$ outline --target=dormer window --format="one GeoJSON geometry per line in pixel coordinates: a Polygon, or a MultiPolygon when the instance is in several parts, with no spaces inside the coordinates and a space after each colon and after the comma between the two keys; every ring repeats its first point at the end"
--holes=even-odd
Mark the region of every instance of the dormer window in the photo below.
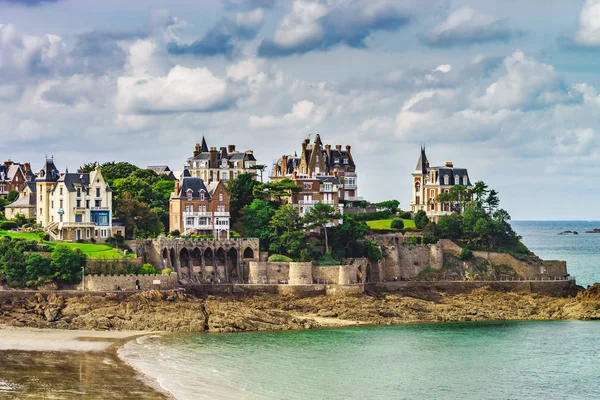
{"type": "Polygon", "coordinates": [[[455,183],[456,185],[460,185],[460,178],[457,174],[455,177],[455,183]]]}
{"type": "Polygon", "coordinates": [[[199,197],[200,195],[200,200],[203,201],[205,200],[205,196],[204,191],[200,191],[199,197]]]}
{"type": "Polygon", "coordinates": [[[221,193],[223,192],[219,193],[219,201],[223,201],[223,193],[221,193]]]}
{"type": "Polygon", "coordinates": [[[449,185],[449,177],[450,176],[446,175],[444,177],[444,185],[449,185]]]}
{"type": "Polygon", "coordinates": [[[463,184],[464,186],[468,186],[468,180],[467,176],[464,176],[463,179],[463,184]]]}
{"type": "Polygon", "coordinates": [[[327,193],[328,192],[332,191],[332,183],[324,183],[324,189],[327,193]]]}
{"type": "Polygon", "coordinates": [[[192,190],[190,189],[188,189],[187,193],[186,191],[187,196],[187,200],[190,201],[192,200],[193,194],[192,190]]]}
{"type": "Polygon", "coordinates": [[[349,160],[346,158],[344,158],[343,162],[345,165],[349,164],[349,160]]]}

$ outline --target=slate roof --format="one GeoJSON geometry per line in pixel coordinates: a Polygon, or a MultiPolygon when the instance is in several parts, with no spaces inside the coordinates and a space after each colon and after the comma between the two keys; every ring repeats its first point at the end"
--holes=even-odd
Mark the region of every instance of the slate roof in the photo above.
{"type": "Polygon", "coordinates": [[[338,177],[330,176],[321,176],[317,175],[319,176],[314,177],[322,183],[326,181],[331,182],[334,184],[339,184],[340,182],[338,177]]]}
{"type": "Polygon", "coordinates": [[[428,160],[425,151],[425,147],[421,146],[421,153],[416,166],[415,171],[416,172],[423,173],[423,174],[427,172],[427,170],[426,165],[428,160]]]}
{"type": "Polygon", "coordinates": [[[205,192],[206,199],[209,200],[211,196],[211,194],[200,177],[185,176],[185,170],[184,172],[184,176],[180,182],[180,188],[179,193],[175,193],[175,197],[180,198],[186,198],[189,190],[193,191],[192,192],[192,197],[195,198],[199,197],[201,189],[205,192]]]}
{"type": "Polygon", "coordinates": [[[434,181],[429,184],[445,185],[443,177],[447,175],[449,178],[449,185],[464,185],[463,180],[464,177],[467,177],[467,186],[472,186],[468,173],[467,169],[463,168],[457,168],[444,166],[435,167],[433,168],[437,169],[435,173],[434,181]],[[456,177],[458,177],[458,182],[456,181],[456,177]]]}
{"type": "Polygon", "coordinates": [[[36,206],[36,198],[35,194],[30,194],[26,196],[21,196],[14,202],[9,205],[6,206],[6,208],[35,208],[36,206]]]}
{"type": "Polygon", "coordinates": [[[52,159],[47,159],[39,174],[37,178],[36,177],[36,182],[57,182],[59,178],[59,172],[54,163],[52,159]]]}
{"type": "Polygon", "coordinates": [[[65,173],[57,182],[64,182],[66,187],[67,191],[72,192],[76,191],[77,187],[79,187],[83,190],[86,190],[90,185],[90,173],[65,173]]]}

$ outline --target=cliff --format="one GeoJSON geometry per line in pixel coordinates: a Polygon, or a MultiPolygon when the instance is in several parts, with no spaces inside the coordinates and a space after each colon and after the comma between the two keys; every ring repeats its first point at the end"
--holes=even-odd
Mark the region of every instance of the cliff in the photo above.
{"type": "Polygon", "coordinates": [[[268,294],[247,296],[236,298],[231,296],[199,298],[179,292],[166,292],[152,291],[133,294],[121,293],[96,294],[54,293],[0,292],[0,324],[45,328],[110,330],[136,330],[182,332],[231,332],[304,329],[354,324],[394,324],[445,321],[592,319],[600,319],[600,283],[579,293],[576,297],[558,298],[540,294],[495,291],[486,287],[467,293],[451,295],[430,290],[418,289],[411,293],[345,296],[321,296],[305,298],[268,294]]]}

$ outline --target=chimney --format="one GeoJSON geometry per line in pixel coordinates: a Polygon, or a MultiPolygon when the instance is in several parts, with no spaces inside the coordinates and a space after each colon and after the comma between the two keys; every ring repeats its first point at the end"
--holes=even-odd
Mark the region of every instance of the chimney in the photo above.
{"type": "Polygon", "coordinates": [[[194,153],[193,151],[193,156],[195,157],[201,153],[201,148],[200,144],[197,143],[195,146],[194,153]]]}
{"type": "Polygon", "coordinates": [[[346,145],[346,150],[349,154],[351,151],[351,146],[350,145],[346,145]]]}
{"type": "Polygon", "coordinates": [[[248,155],[253,155],[253,151],[252,150],[248,150],[244,153],[248,155]]]}
{"type": "Polygon", "coordinates": [[[176,198],[179,194],[180,188],[180,184],[179,180],[176,180],[175,183],[174,190],[175,196],[176,198]]]}
{"type": "Polygon", "coordinates": [[[304,152],[306,149],[308,144],[308,140],[306,140],[302,142],[302,151],[304,152]]]}
{"type": "Polygon", "coordinates": [[[218,166],[218,153],[215,147],[211,147],[209,151],[210,155],[209,156],[209,168],[217,168],[218,166]]]}
{"type": "Polygon", "coordinates": [[[12,162],[9,158],[9,160],[4,162],[4,165],[5,167],[9,167],[12,163],[12,162]]]}
{"type": "Polygon", "coordinates": [[[445,166],[451,168],[453,168],[453,163],[449,161],[447,162],[446,162],[445,166]]]}
{"type": "Polygon", "coordinates": [[[298,179],[297,178],[297,172],[295,169],[292,174],[292,180],[298,179]]]}
{"type": "Polygon", "coordinates": [[[289,156],[285,155],[281,157],[282,163],[282,173],[283,175],[287,174],[287,169],[288,157],[289,156]]]}
{"type": "Polygon", "coordinates": [[[23,167],[25,172],[29,172],[31,171],[31,167],[29,162],[25,162],[23,167]]]}
{"type": "Polygon", "coordinates": [[[342,152],[341,151],[342,146],[340,145],[336,145],[336,149],[338,152],[342,152]]]}
{"type": "Polygon", "coordinates": [[[228,153],[232,153],[235,152],[235,145],[228,145],[228,153]]]}
{"type": "Polygon", "coordinates": [[[428,159],[425,163],[425,168],[427,168],[428,170],[429,166],[429,162],[428,159]]]}

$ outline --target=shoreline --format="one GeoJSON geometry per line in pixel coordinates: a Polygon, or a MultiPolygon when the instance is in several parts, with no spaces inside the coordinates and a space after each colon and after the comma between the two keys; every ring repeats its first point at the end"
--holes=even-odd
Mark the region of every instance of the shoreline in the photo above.
{"type": "Polygon", "coordinates": [[[73,392],[94,398],[101,398],[110,392],[110,398],[133,399],[140,395],[150,399],[175,399],[172,395],[151,378],[136,369],[118,356],[118,350],[128,342],[144,336],[163,333],[147,331],[101,331],[79,330],[45,329],[9,326],[2,324],[0,330],[0,394],[8,394],[16,397],[36,395],[41,395],[59,399],[69,399],[73,392]],[[71,375],[79,369],[79,377],[71,375]],[[67,385],[80,386],[78,390],[67,385]],[[45,380],[37,379],[38,375],[43,376],[45,380]],[[20,374],[26,370],[27,376],[20,374]],[[66,381],[60,383],[55,378],[66,381]],[[60,376],[53,377],[57,372],[60,376]]]}

